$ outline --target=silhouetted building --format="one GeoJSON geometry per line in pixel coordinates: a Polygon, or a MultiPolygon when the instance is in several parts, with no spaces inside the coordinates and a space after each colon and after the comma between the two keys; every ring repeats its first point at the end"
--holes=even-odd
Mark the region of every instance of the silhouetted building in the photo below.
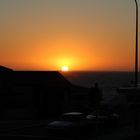
{"type": "Polygon", "coordinates": [[[62,113],[66,111],[84,111],[86,108],[88,93],[88,88],[76,85],[74,85],[67,80],[64,76],[57,71],[14,71],[11,69],[1,66],[0,67],[0,119],[40,119],[57,117],[62,113]]]}
{"type": "Polygon", "coordinates": [[[12,118],[9,114],[11,115],[15,113],[16,114],[17,114],[16,118],[14,115],[12,117],[16,119],[22,117],[22,114],[26,119],[25,114],[28,114],[27,117],[28,119],[30,113],[30,118],[41,118],[39,119],[54,117],[59,115],[63,112],[64,104],[63,106],[65,95],[69,90],[72,86],[72,84],[63,77],[59,72],[55,71],[13,71],[7,68],[1,67],[0,68],[0,115],[1,119],[6,119],[7,117],[12,118]]]}

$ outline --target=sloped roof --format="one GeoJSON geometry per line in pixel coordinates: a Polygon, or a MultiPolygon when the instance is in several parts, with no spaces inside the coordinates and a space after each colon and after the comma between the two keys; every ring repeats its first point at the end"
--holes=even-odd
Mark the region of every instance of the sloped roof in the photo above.
{"type": "Polygon", "coordinates": [[[71,84],[68,80],[63,77],[59,72],[55,71],[14,71],[12,75],[13,79],[12,77],[13,80],[12,80],[14,84],[19,84],[34,85],[40,85],[55,86],[55,87],[57,86],[62,87],[66,86],[70,86],[71,84]]]}
{"type": "Polygon", "coordinates": [[[51,87],[62,87],[67,88],[67,87],[71,89],[71,91],[75,91],[79,92],[80,91],[84,91],[88,89],[86,88],[81,86],[75,85],[68,81],[62,74],[57,71],[13,71],[12,69],[1,66],[0,67],[0,84],[20,85],[33,85],[51,87]]]}
{"type": "Polygon", "coordinates": [[[2,66],[0,66],[0,72],[5,72],[14,71],[12,69],[2,66]]]}
{"type": "Polygon", "coordinates": [[[13,71],[12,69],[2,66],[0,66],[0,83],[3,84],[6,82],[7,83],[12,85],[16,84],[14,85],[41,85],[39,86],[44,85],[54,87],[62,87],[71,86],[71,83],[65,78],[57,71],[13,71]]]}

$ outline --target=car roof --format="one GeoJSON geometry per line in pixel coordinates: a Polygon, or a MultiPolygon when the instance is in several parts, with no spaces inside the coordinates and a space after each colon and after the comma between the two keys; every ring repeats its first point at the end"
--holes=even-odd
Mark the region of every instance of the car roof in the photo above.
{"type": "Polygon", "coordinates": [[[75,116],[80,115],[85,115],[81,112],[67,112],[69,113],[64,113],[61,115],[77,115],[75,116]]]}

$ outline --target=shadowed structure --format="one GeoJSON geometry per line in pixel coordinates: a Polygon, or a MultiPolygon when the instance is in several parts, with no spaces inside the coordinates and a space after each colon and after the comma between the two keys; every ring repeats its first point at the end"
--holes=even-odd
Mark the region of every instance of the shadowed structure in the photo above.
{"type": "MultiPolygon", "coordinates": [[[[74,109],[78,104],[78,99],[74,97],[83,97],[82,93],[86,93],[87,89],[87,88],[71,84],[71,83],[57,71],[12,71],[11,69],[3,67],[0,67],[0,100],[0,115],[1,119],[34,119],[53,118],[58,116],[62,113],[69,108],[72,108],[70,102],[75,102],[74,109]]],[[[88,95],[84,94],[84,101],[86,96],[88,95]]]]}

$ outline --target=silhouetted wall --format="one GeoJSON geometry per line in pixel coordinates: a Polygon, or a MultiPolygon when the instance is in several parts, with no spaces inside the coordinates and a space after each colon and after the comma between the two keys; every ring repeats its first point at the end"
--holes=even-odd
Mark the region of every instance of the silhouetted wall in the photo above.
{"type": "MultiPolygon", "coordinates": [[[[80,100],[76,98],[76,93],[81,93],[86,91],[87,89],[79,86],[73,85],[60,74],[59,72],[55,71],[13,71],[10,69],[2,67],[0,67],[0,119],[36,119],[53,118],[58,117],[62,113],[68,111],[68,109],[72,108],[79,105],[78,104],[81,102],[81,98],[80,100]]],[[[80,96],[77,94],[79,99],[80,96]]]]}

